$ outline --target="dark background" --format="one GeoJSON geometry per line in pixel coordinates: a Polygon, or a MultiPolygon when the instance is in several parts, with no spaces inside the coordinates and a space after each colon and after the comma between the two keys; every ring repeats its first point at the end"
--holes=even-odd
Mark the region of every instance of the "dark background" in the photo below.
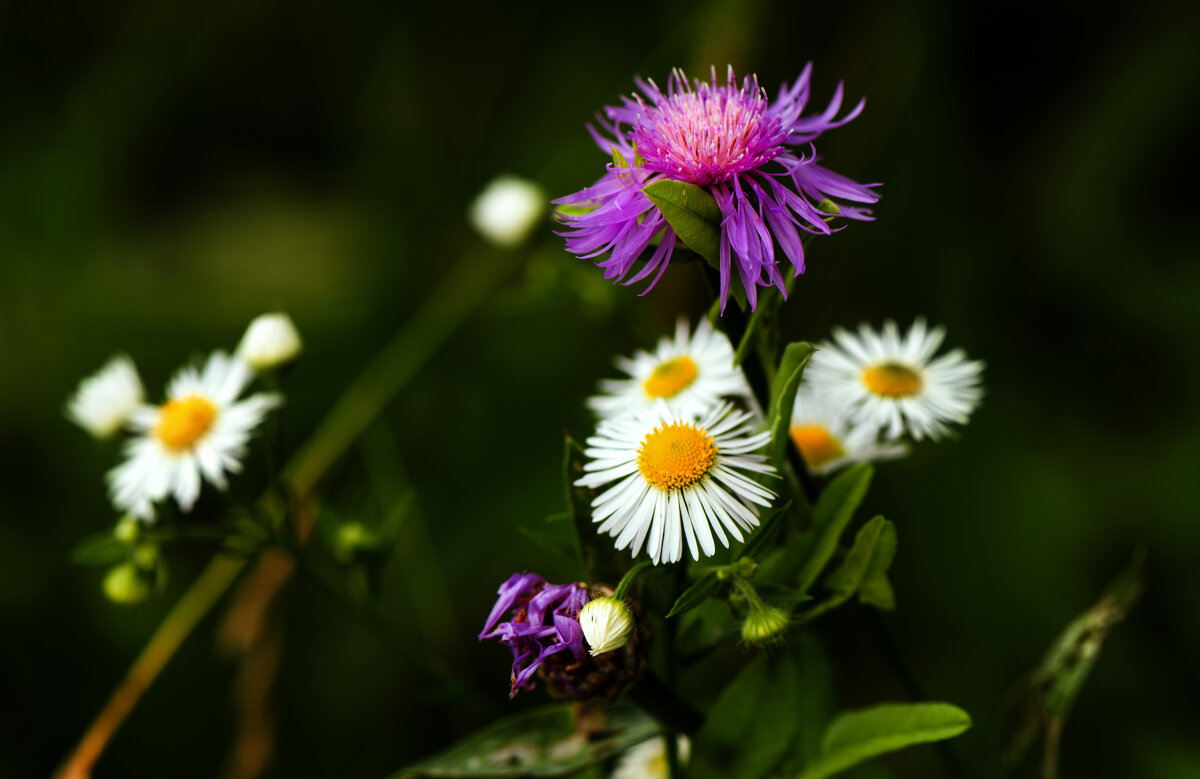
{"type": "MultiPolygon", "coordinates": [[[[605,161],[583,129],[595,111],[633,89],[632,78],[731,63],[773,89],[814,60],[814,105],[823,105],[839,79],[869,102],[862,117],[819,141],[827,165],[860,181],[883,181],[877,220],[815,243],[786,314],[789,338],[824,339],[833,325],[926,315],[986,366],[987,400],[958,441],[919,446],[913,457],[881,468],[867,506],[897,522],[901,547],[893,572],[900,610],[885,619],[926,691],[968,709],[977,726],[954,744],[971,777],[998,777],[1008,699],[1060,629],[1090,603],[1139,542],[1149,551],[1149,591],[1111,638],[1064,734],[1064,776],[1200,776],[1200,518],[1197,513],[1200,276],[1194,216],[1200,34],[1185,6],[1151,2],[1104,10],[1085,2],[990,9],[955,3],[672,2],[657,6],[562,4],[487,12],[454,4],[185,2],[0,4],[0,441],[0,700],[5,701],[0,776],[46,776],[73,746],[141,646],[206,558],[203,547],[172,551],[168,593],[136,609],[113,606],[100,593],[101,570],[69,564],[75,543],[113,523],[101,476],[117,456],[64,421],[61,407],[79,380],[119,349],[133,355],[153,396],[186,355],[234,345],[252,315],[286,308],[305,335],[307,352],[285,385],[287,438],[295,445],[449,269],[481,244],[464,219],[469,200],[498,172],[535,178],[555,197],[593,183],[605,161]]],[[[581,403],[618,353],[649,344],[681,312],[702,310],[694,267],[673,268],[650,296],[609,286],[588,263],[568,256],[545,222],[518,271],[398,396],[370,440],[326,484],[331,508],[351,517],[376,512],[367,475],[374,450],[395,446],[419,505],[385,578],[385,610],[417,650],[443,657],[481,697],[473,705],[429,699],[422,679],[341,606],[303,581],[287,590],[273,776],[382,776],[475,728],[506,707],[508,654],[474,640],[498,584],[516,569],[555,573],[560,564],[515,531],[561,509],[561,431],[585,435],[591,423],[581,403]]],[[[214,651],[215,616],[193,635],[116,737],[98,766],[97,777],[215,776],[235,732],[234,664],[214,651]]],[[[845,703],[857,705],[904,695],[850,612],[829,622],[845,703]]]]}

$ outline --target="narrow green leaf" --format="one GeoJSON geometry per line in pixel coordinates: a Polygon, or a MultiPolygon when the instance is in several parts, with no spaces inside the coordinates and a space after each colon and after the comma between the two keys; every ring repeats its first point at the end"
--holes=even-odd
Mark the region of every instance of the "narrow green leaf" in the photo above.
{"type": "Polygon", "coordinates": [[[716,571],[711,571],[703,576],[680,595],[666,616],[669,618],[681,615],[701,605],[716,592],[721,583],[716,571]]]}
{"type": "Polygon", "coordinates": [[[857,534],[853,545],[839,567],[825,579],[825,585],[833,591],[840,604],[857,592],[860,602],[887,610],[895,609],[893,589],[887,579],[887,572],[896,552],[897,538],[894,525],[878,515],[861,528],[857,534]]]}
{"type": "Polygon", "coordinates": [[[786,456],[787,446],[790,445],[790,424],[795,398],[804,369],[814,351],[814,346],[805,342],[793,342],[786,347],[771,392],[771,399],[768,411],[768,428],[773,433],[769,453],[769,462],[781,471],[786,456]]]}
{"type": "Polygon", "coordinates": [[[632,706],[618,705],[579,716],[572,704],[555,704],[523,712],[500,720],[467,737],[443,752],[405,768],[393,775],[393,779],[409,777],[476,777],[563,776],[597,763],[656,735],[659,728],[648,716],[632,706]]]}
{"type": "Polygon", "coordinates": [[[820,754],[800,775],[800,779],[824,779],[869,759],[912,745],[943,740],[959,735],[971,726],[971,719],[964,711],[947,703],[916,703],[912,704],[885,704],[866,709],[847,712],[838,716],[825,732],[820,754]]]}
{"type": "Polygon", "coordinates": [[[642,191],[658,208],[675,233],[687,246],[705,259],[709,264],[719,268],[722,212],[714,197],[703,188],[686,182],[661,179],[644,187],[642,191]]]}
{"type": "Polygon", "coordinates": [[[807,592],[816,581],[836,550],[840,538],[858,506],[866,495],[873,473],[873,467],[868,463],[862,463],[845,470],[825,487],[813,511],[813,524],[809,532],[810,545],[798,580],[801,591],[807,592]]]}

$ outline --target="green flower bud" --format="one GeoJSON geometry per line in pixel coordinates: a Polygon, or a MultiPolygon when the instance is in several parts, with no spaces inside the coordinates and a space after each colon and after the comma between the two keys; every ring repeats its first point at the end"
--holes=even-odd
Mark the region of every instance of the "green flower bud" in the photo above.
{"type": "Polygon", "coordinates": [[[624,647],[628,641],[634,626],[634,620],[628,605],[611,595],[590,600],[579,612],[579,622],[593,657],[624,647]]]}
{"type": "Polygon", "coordinates": [[[114,528],[113,533],[115,539],[124,544],[133,544],[137,539],[140,534],[141,527],[141,523],[131,516],[127,515],[120,519],[114,528]]]}
{"type": "Polygon", "coordinates": [[[781,609],[763,606],[759,608],[752,609],[743,623],[741,634],[743,640],[749,644],[760,646],[772,644],[782,639],[790,624],[788,614],[781,609]]]}
{"type": "Polygon", "coordinates": [[[112,602],[123,605],[133,605],[143,601],[150,596],[151,587],[144,572],[134,562],[125,562],[110,569],[103,580],[103,589],[105,594],[112,602]]]}

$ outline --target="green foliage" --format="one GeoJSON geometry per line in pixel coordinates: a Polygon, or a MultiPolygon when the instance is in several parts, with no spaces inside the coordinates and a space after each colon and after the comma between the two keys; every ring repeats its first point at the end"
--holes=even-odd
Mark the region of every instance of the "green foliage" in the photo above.
{"type": "Polygon", "coordinates": [[[811,344],[804,342],[796,342],[788,345],[785,350],[771,389],[771,397],[768,409],[767,429],[771,430],[772,436],[769,453],[769,462],[781,472],[790,440],[789,429],[795,398],[804,369],[815,350],[811,344]]]}
{"type": "Polygon", "coordinates": [[[894,525],[878,515],[861,528],[856,536],[854,544],[839,567],[826,578],[824,583],[841,603],[857,592],[860,603],[886,610],[895,609],[894,593],[886,575],[896,551],[897,537],[894,525]]]}
{"type": "Polygon", "coordinates": [[[1062,725],[1096,663],[1102,646],[1112,628],[1124,619],[1144,590],[1144,551],[1137,549],[1129,563],[1108,586],[1098,601],[1090,608],[1073,619],[1051,645],[1041,664],[1029,677],[1023,697],[1021,719],[1006,757],[1008,763],[1018,764],[1044,728],[1046,732],[1047,763],[1057,766],[1057,742],[1061,735],[1062,725]]]}
{"type": "Polygon", "coordinates": [[[833,711],[832,669],[819,641],[812,634],[799,633],[791,646],[757,657],[727,686],[711,709],[705,725],[695,740],[695,755],[691,772],[696,779],[733,776],[750,779],[766,776],[782,765],[803,760],[807,754],[815,753],[818,737],[833,711]]]}
{"type": "Polygon", "coordinates": [[[412,777],[508,777],[529,776],[544,777],[563,776],[595,764],[656,735],[659,727],[649,717],[631,706],[615,706],[602,710],[583,710],[568,704],[555,704],[519,713],[495,722],[460,741],[443,752],[409,766],[393,775],[393,779],[412,777]]]}
{"type": "Polygon", "coordinates": [[[854,466],[839,474],[822,492],[813,511],[813,523],[806,536],[805,560],[798,578],[798,585],[801,592],[808,592],[835,553],[839,539],[865,496],[873,474],[873,468],[868,462],[854,466]]]}
{"type": "Polygon", "coordinates": [[[871,758],[912,745],[943,740],[959,735],[971,726],[971,719],[963,710],[945,703],[917,703],[913,704],[884,704],[866,709],[847,712],[838,716],[825,732],[818,757],[800,773],[800,779],[825,779],[871,758]]]}

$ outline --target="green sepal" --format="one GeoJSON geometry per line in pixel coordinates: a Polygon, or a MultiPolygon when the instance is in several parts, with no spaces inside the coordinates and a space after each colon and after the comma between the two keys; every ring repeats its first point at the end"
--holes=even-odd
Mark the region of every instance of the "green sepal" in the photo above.
{"type": "Polygon", "coordinates": [[[971,726],[971,719],[962,709],[946,703],[928,702],[908,704],[884,704],[865,709],[846,712],[838,716],[825,731],[819,756],[800,774],[799,779],[825,779],[869,759],[913,745],[943,740],[959,735],[971,726]]]}

